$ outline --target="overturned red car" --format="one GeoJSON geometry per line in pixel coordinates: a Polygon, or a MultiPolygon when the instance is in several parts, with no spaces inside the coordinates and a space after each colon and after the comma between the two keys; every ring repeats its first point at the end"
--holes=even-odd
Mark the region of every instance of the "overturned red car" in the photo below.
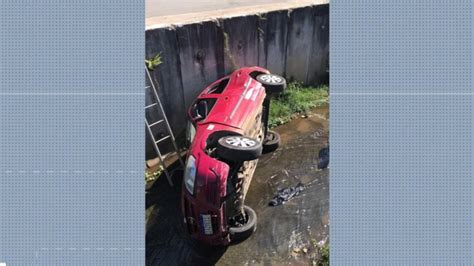
{"type": "Polygon", "coordinates": [[[270,103],[270,96],[282,92],[286,87],[286,80],[282,77],[272,74],[268,70],[258,67],[249,67],[236,70],[232,74],[214,82],[202,91],[188,111],[187,139],[190,145],[187,157],[182,190],[182,209],[185,224],[190,235],[201,242],[211,245],[227,245],[234,241],[240,241],[250,236],[256,229],[257,218],[254,210],[243,203],[259,158],[263,152],[270,152],[276,150],[281,139],[278,134],[267,129],[270,103]]]}

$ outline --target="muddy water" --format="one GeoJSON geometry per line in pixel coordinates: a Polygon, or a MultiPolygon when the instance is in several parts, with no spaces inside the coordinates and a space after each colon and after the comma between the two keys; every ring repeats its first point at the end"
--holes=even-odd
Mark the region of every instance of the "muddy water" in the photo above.
{"type": "Polygon", "coordinates": [[[256,211],[258,217],[257,230],[251,237],[242,243],[223,248],[205,248],[194,242],[189,240],[181,225],[179,210],[179,190],[168,188],[165,178],[161,178],[154,191],[149,192],[147,196],[148,213],[147,230],[147,265],[179,265],[188,264],[213,265],[308,265],[310,257],[315,253],[310,241],[318,242],[327,239],[329,228],[328,212],[329,206],[329,169],[317,170],[318,151],[328,143],[328,107],[316,108],[309,117],[296,119],[285,125],[276,128],[282,139],[281,147],[273,153],[265,155],[260,159],[245,202],[256,211]],[[278,189],[296,185],[299,182],[308,185],[307,189],[284,205],[272,207],[267,205],[278,189]]]}
{"type": "Polygon", "coordinates": [[[298,0],[198,0],[200,1],[192,0],[177,0],[173,1],[161,0],[146,0],[145,4],[146,6],[146,18],[157,16],[174,15],[206,11],[214,10],[257,5],[273,3],[281,3],[286,2],[290,3],[294,2],[298,2],[298,0]]]}

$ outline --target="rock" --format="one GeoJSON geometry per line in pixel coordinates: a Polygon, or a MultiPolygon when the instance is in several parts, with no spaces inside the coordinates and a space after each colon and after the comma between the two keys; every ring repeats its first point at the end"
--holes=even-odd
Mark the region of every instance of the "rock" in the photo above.
{"type": "Polygon", "coordinates": [[[323,247],[326,241],[324,240],[322,240],[318,242],[317,245],[319,247],[323,247]]]}

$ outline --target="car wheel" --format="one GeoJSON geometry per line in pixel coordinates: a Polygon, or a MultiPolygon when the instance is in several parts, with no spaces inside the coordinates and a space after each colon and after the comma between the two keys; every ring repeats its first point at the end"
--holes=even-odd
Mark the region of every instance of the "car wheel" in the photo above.
{"type": "Polygon", "coordinates": [[[270,130],[268,130],[264,140],[263,141],[262,145],[263,147],[263,152],[266,153],[272,152],[276,150],[279,147],[280,143],[280,136],[277,132],[270,130]]]}
{"type": "Polygon", "coordinates": [[[265,88],[267,93],[281,93],[286,87],[286,79],[278,75],[270,74],[261,74],[256,77],[256,80],[262,84],[265,88]]]}
{"type": "Polygon", "coordinates": [[[242,136],[237,135],[228,136],[222,137],[218,140],[217,151],[217,155],[222,158],[231,161],[247,161],[254,160],[260,157],[262,153],[262,144],[257,140],[250,138],[242,136]]]}
{"type": "Polygon", "coordinates": [[[242,241],[246,239],[251,236],[254,231],[255,233],[257,222],[257,216],[254,210],[248,206],[244,205],[243,210],[247,219],[246,223],[240,226],[232,227],[229,228],[229,232],[230,236],[232,242],[237,242],[242,241]]]}

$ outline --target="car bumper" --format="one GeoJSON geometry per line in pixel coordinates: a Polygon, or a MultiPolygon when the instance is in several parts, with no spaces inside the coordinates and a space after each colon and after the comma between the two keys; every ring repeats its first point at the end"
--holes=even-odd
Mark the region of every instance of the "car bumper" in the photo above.
{"type": "Polygon", "coordinates": [[[183,198],[182,206],[186,228],[191,237],[209,245],[229,245],[230,240],[225,219],[225,209],[223,204],[218,208],[209,205],[204,207],[191,195],[185,191],[183,198]]]}

